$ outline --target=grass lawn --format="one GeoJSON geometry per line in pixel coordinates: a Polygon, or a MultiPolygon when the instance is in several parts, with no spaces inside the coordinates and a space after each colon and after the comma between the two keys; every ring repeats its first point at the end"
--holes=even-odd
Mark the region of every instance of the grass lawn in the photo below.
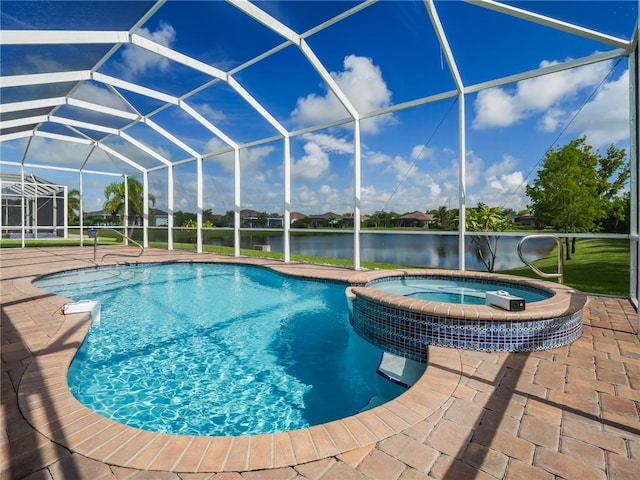
{"type": "MultiPolygon", "coordinates": [[[[68,239],[25,239],[25,247],[49,247],[72,246],[80,246],[80,243],[79,239],[68,239]]],[[[21,248],[22,243],[20,239],[2,239],[0,242],[0,248],[21,248]]],[[[98,241],[98,245],[115,245],[122,244],[122,240],[117,238],[111,238],[101,235],[98,241]]],[[[93,239],[89,239],[85,238],[84,242],[84,246],[88,247],[93,245],[93,239]]]]}
{"type": "MultiPolygon", "coordinates": [[[[629,297],[630,279],[630,260],[629,241],[624,239],[577,239],[576,244],[576,252],[572,256],[571,260],[565,260],[563,266],[564,284],[588,293],[596,293],[629,297]]],[[[554,249],[550,256],[532,263],[542,271],[548,273],[555,273],[557,269],[557,250],[554,249]]],[[[500,273],[512,274],[534,278],[540,278],[527,267],[522,267],[500,273]]]]}

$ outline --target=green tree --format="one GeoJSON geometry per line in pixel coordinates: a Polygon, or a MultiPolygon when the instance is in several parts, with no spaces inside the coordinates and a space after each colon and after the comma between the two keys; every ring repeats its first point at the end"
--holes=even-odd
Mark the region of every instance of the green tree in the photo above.
{"type": "MultiPolygon", "coordinates": [[[[184,221],[182,225],[187,232],[192,243],[195,245],[197,244],[197,218],[191,218],[184,221]]],[[[210,228],[214,228],[214,224],[209,220],[204,220],[202,226],[204,229],[210,228]]],[[[207,239],[204,231],[203,230],[203,242],[207,239]]]]}
{"type": "Polygon", "coordinates": [[[180,225],[185,226],[185,225],[189,220],[193,220],[194,222],[197,218],[197,214],[189,212],[184,212],[180,210],[174,213],[174,225],[178,226],[180,225]]]}
{"type": "MultiPolygon", "coordinates": [[[[512,225],[505,212],[497,207],[490,207],[480,202],[476,208],[471,208],[466,210],[466,227],[467,231],[478,232],[499,232],[507,230],[512,225]]],[[[472,244],[476,247],[478,256],[485,266],[488,272],[493,272],[495,267],[495,262],[498,250],[498,242],[501,235],[485,235],[473,235],[471,240],[472,244]]]]}
{"type": "MultiPolygon", "coordinates": [[[[530,207],[535,215],[536,223],[554,227],[556,230],[566,233],[590,232],[600,230],[600,223],[606,216],[608,206],[619,191],[626,183],[628,176],[624,168],[624,151],[611,147],[607,153],[607,157],[603,157],[588,144],[585,135],[558,149],[551,148],[547,153],[533,185],[526,187],[526,193],[531,201],[530,207]]],[[[575,238],[570,248],[569,237],[566,237],[566,260],[571,259],[571,252],[575,252],[575,238]]]]}
{"type": "MultiPolygon", "coordinates": [[[[123,215],[125,202],[125,181],[110,184],[105,188],[104,192],[106,199],[103,206],[104,212],[112,216],[123,215]]],[[[136,178],[129,178],[127,182],[128,188],[128,203],[129,205],[128,216],[134,218],[134,222],[139,224],[143,216],[144,208],[144,187],[136,178]]],[[[148,199],[151,204],[155,205],[155,198],[152,194],[148,194],[148,199]]]]}
{"type": "Polygon", "coordinates": [[[432,212],[439,227],[446,230],[451,228],[455,222],[456,212],[447,208],[446,206],[439,206],[438,209],[432,212]]]}
{"type": "Polygon", "coordinates": [[[394,212],[377,211],[370,216],[369,221],[370,226],[375,227],[381,227],[385,228],[391,226],[393,218],[398,216],[398,214],[394,212]]]}
{"type": "Polygon", "coordinates": [[[604,213],[601,225],[602,229],[609,232],[618,232],[619,225],[626,220],[628,216],[630,201],[630,195],[628,191],[623,193],[628,183],[630,176],[630,166],[626,158],[626,151],[623,149],[618,149],[612,145],[608,148],[606,157],[600,157],[597,170],[598,186],[598,195],[600,199],[604,213]]]}
{"type": "Polygon", "coordinates": [[[622,196],[619,195],[614,197],[608,204],[606,217],[602,222],[602,227],[604,231],[612,233],[629,233],[630,229],[630,192],[626,191],[622,196]]]}
{"type": "Polygon", "coordinates": [[[235,215],[233,210],[228,210],[220,220],[221,226],[226,227],[233,227],[234,225],[234,221],[235,215]]]}
{"type": "Polygon", "coordinates": [[[69,225],[78,225],[80,217],[80,193],[78,189],[73,189],[68,191],[67,200],[67,216],[69,225]]]}

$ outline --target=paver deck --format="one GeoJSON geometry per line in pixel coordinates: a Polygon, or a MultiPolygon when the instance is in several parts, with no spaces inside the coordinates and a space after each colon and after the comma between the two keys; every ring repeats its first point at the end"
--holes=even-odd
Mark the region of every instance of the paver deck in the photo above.
{"type": "MultiPolygon", "coordinates": [[[[285,433],[247,437],[196,437],[156,434],[122,426],[86,409],[72,398],[66,384],[66,369],[89,326],[88,314],[60,315],[59,310],[66,299],[39,290],[30,283],[40,274],[93,265],[93,248],[49,248],[0,249],[2,316],[2,387],[0,479],[96,479],[273,480],[304,479],[343,480],[354,479],[407,480],[430,479],[640,479],[640,342],[637,335],[637,313],[628,299],[590,296],[585,311],[583,336],[569,347],[544,352],[501,354],[430,348],[430,364],[420,382],[400,398],[366,413],[320,426],[285,433]]],[[[346,280],[355,274],[352,270],[305,264],[284,264],[274,260],[236,258],[186,252],[148,249],[137,261],[213,261],[258,263],[301,275],[346,280]]]]}

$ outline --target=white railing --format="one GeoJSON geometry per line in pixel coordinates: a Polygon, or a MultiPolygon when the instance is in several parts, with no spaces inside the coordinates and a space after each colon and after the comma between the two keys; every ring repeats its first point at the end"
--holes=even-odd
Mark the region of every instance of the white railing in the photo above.
{"type": "Polygon", "coordinates": [[[102,263],[107,256],[135,257],[136,258],[141,256],[144,252],[144,248],[141,244],[129,237],[124,234],[118,230],[110,228],[103,228],[99,229],[89,229],[89,233],[93,238],[94,242],[93,247],[93,253],[94,251],[93,260],[96,264],[97,249],[98,239],[100,231],[111,231],[116,233],[120,235],[124,239],[133,243],[140,248],[140,252],[136,254],[129,254],[117,252],[109,252],[104,254],[99,262],[102,263]]]}
{"type": "Polygon", "coordinates": [[[563,246],[559,237],[549,234],[534,234],[532,235],[527,235],[520,240],[517,245],[517,253],[522,262],[538,275],[545,278],[558,278],[558,283],[563,284],[563,246]],[[556,242],[558,249],[558,260],[557,273],[549,273],[543,272],[524,258],[522,252],[522,246],[529,240],[538,238],[548,238],[552,239],[556,242]]]}

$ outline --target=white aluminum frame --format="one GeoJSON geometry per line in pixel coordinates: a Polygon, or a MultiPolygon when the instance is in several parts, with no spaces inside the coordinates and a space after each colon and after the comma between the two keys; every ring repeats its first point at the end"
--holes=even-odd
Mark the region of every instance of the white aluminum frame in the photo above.
{"type": "MultiPolygon", "coordinates": [[[[148,175],[152,171],[166,167],[168,186],[168,248],[173,250],[174,180],[174,167],[185,162],[197,162],[197,251],[202,252],[202,221],[204,190],[203,177],[203,155],[152,119],[155,114],[171,106],[176,106],[223,141],[228,146],[217,152],[208,152],[207,156],[234,151],[234,255],[240,255],[240,219],[242,170],[240,162],[240,153],[242,149],[279,139],[284,141],[284,192],[284,261],[290,262],[291,168],[291,139],[302,134],[352,122],[354,143],[354,269],[360,269],[361,169],[361,120],[457,97],[459,130],[459,269],[465,270],[466,148],[466,125],[465,112],[466,96],[484,90],[565,70],[625,56],[630,58],[629,102],[631,117],[630,134],[632,216],[630,237],[632,244],[631,295],[636,301],[640,293],[640,282],[638,264],[640,258],[638,157],[640,96],[638,92],[638,25],[631,41],[619,38],[492,0],[464,0],[474,5],[608,45],[612,50],[472,85],[465,85],[462,79],[434,0],[422,0],[432,24],[424,27],[434,29],[456,89],[371,112],[359,112],[309,45],[306,39],[334,24],[370,7],[376,0],[365,1],[306,32],[296,32],[248,0],[229,0],[230,4],[282,37],[281,44],[229,71],[224,71],[140,35],[137,31],[165,2],[158,2],[128,31],[3,30],[0,41],[4,45],[80,44],[113,44],[111,51],[91,70],[73,71],[0,77],[3,87],[35,85],[64,82],[76,82],[77,86],[68,96],[4,104],[0,104],[0,112],[5,113],[52,107],[51,114],[1,122],[0,128],[18,128],[38,124],[34,129],[0,135],[0,142],[28,138],[23,158],[19,165],[23,176],[28,151],[34,137],[91,145],[91,151],[78,171],[82,205],[83,173],[115,174],[111,172],[86,169],[88,159],[96,148],[100,148],[110,157],[126,164],[142,175],[145,192],[143,221],[144,245],[148,245],[148,175]],[[233,75],[291,45],[297,48],[345,108],[347,116],[330,124],[289,131],[237,81],[233,75]],[[209,82],[180,98],[96,71],[121,47],[128,44],[147,50],[211,77],[209,82]],[[189,105],[189,97],[216,82],[224,82],[278,132],[275,136],[242,144],[229,136],[189,105]],[[140,123],[145,124],[189,155],[186,159],[171,162],[128,132],[127,128],[140,123]],[[104,85],[130,107],[131,111],[116,109],[74,98],[70,95],[85,81],[94,81],[104,85]],[[55,114],[64,104],[128,120],[128,125],[119,129],[74,120],[55,114]],[[147,168],[105,144],[110,137],[120,137],[157,162],[158,166],[147,168]],[[162,107],[146,115],[140,115],[118,91],[126,90],[164,102],[162,107]],[[47,133],[39,127],[48,122],[58,123],[67,127],[72,134],[66,135],[47,133]],[[105,134],[99,141],[89,138],[78,129],[87,129],[105,134]]],[[[52,165],[33,165],[39,168],[66,169],[52,165]]],[[[16,164],[1,159],[0,164],[16,164]]],[[[124,222],[128,228],[127,209],[124,222]]],[[[121,174],[126,182],[129,175],[121,174]]]]}

